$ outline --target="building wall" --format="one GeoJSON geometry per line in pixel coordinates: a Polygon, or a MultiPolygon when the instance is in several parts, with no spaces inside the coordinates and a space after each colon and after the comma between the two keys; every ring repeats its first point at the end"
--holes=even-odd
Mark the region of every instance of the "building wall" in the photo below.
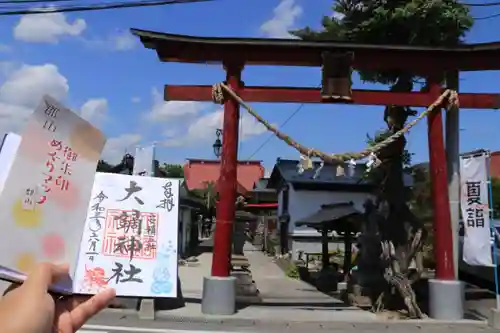
{"type": "Polygon", "coordinates": [[[500,151],[496,151],[498,152],[492,152],[491,154],[490,167],[491,177],[496,178],[500,178],[500,151]]]}
{"type": "MultiPolygon", "coordinates": [[[[321,252],[321,234],[314,229],[305,227],[296,227],[295,222],[316,212],[321,208],[321,205],[353,201],[355,208],[363,212],[364,210],[363,203],[369,198],[374,198],[370,193],[326,191],[314,191],[296,190],[290,187],[289,200],[289,212],[290,218],[289,231],[289,248],[292,252],[292,256],[295,260],[299,251],[310,252],[321,252]]],[[[343,240],[333,241],[330,244],[330,249],[333,250],[339,249],[343,250],[343,240]]],[[[278,214],[282,214],[282,205],[283,199],[281,191],[278,195],[278,214]]]]}
{"type": "Polygon", "coordinates": [[[321,205],[353,201],[355,208],[362,212],[364,211],[363,203],[372,196],[368,193],[350,192],[324,191],[312,191],[296,190],[291,187],[289,197],[289,212],[290,216],[289,233],[296,236],[321,236],[315,229],[304,227],[296,227],[294,222],[313,214],[319,210],[323,206],[321,205]]]}

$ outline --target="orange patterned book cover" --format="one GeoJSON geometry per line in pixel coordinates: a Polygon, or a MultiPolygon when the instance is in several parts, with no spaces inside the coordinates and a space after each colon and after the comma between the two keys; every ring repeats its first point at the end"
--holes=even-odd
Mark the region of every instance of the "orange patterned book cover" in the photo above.
{"type": "Polygon", "coordinates": [[[82,233],[84,227],[97,164],[105,144],[106,139],[102,132],[51,97],[46,95],[29,119],[22,134],[22,138],[0,196],[0,223],[2,230],[0,234],[0,263],[3,269],[2,275],[21,279],[36,263],[43,261],[70,263],[70,272],[75,270],[82,233]]]}

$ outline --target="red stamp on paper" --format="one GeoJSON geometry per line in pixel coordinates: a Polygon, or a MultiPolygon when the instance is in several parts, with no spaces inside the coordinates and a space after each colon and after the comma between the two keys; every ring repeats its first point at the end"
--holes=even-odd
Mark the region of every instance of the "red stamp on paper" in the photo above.
{"type": "Polygon", "coordinates": [[[102,247],[102,255],[125,258],[147,260],[156,258],[157,231],[158,227],[159,217],[158,213],[141,212],[137,210],[129,210],[109,209],[106,213],[106,218],[104,234],[104,239],[102,247]]]}

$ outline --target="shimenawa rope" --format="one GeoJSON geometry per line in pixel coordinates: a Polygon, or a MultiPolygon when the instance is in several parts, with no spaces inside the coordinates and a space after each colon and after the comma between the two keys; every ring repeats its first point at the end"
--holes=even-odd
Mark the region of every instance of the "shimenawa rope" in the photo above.
{"type": "Polygon", "coordinates": [[[416,118],[410,122],[402,129],[381,142],[367,148],[360,152],[351,152],[336,154],[328,154],[302,145],[286,134],[280,131],[265,120],[248,104],[243,100],[229,87],[224,83],[217,83],[212,86],[212,98],[215,104],[224,104],[225,100],[225,92],[247,110],[253,117],[270,131],[274,133],[277,137],[298,151],[303,155],[309,158],[316,157],[327,163],[333,164],[353,160],[358,160],[366,157],[375,154],[395,141],[400,137],[406,133],[420,121],[437,108],[442,106],[446,106],[448,110],[452,108],[456,108],[459,104],[457,91],[447,89],[423,112],[416,118]]]}

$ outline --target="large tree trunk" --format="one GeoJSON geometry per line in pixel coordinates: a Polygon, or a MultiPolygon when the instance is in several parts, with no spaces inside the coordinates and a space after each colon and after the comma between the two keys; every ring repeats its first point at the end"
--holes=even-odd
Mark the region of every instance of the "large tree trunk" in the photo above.
{"type": "MultiPolygon", "coordinates": [[[[407,204],[408,197],[403,178],[403,156],[406,144],[406,137],[402,136],[396,141],[380,151],[377,155],[381,163],[372,173],[373,180],[379,185],[376,195],[376,203],[367,205],[367,223],[361,243],[361,252],[369,250],[371,254],[379,252],[380,256],[371,258],[370,263],[372,273],[383,275],[376,284],[368,287],[372,300],[373,310],[378,312],[385,308],[394,308],[394,300],[400,300],[399,304],[407,308],[409,316],[413,318],[422,318],[424,315],[417,304],[412,286],[413,282],[420,278],[422,270],[422,245],[425,237],[423,225],[412,213],[407,204]],[[416,266],[415,274],[410,274],[410,264],[415,258],[416,266]],[[373,251],[375,246],[379,251],[373,251]],[[375,265],[374,261],[378,261],[375,265]]],[[[414,115],[410,108],[391,106],[387,106],[384,115],[384,119],[391,135],[403,128],[409,115],[414,115]]],[[[411,91],[412,85],[407,78],[399,81],[393,86],[392,91],[411,91]]],[[[362,265],[367,265],[367,259],[364,263],[360,262],[360,272],[364,271],[362,265]]]]}

